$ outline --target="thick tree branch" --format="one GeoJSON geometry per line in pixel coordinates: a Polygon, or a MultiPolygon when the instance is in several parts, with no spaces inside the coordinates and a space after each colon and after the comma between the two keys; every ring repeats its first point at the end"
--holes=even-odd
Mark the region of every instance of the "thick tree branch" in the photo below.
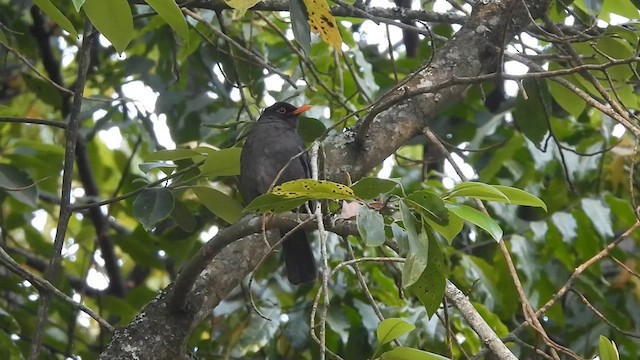
{"type": "MultiPolygon", "coordinates": [[[[431,118],[441,110],[462,98],[468,85],[457,85],[407,98],[406,93],[420,93],[422,89],[457,78],[477,76],[495,71],[501,47],[529,24],[528,10],[522,6],[523,1],[512,0],[476,6],[469,20],[444,47],[438,50],[434,56],[430,65],[417,72],[402,84],[383,96],[368,115],[352,129],[329,138],[325,143],[328,175],[333,181],[345,182],[347,172],[352,179],[358,179],[379,164],[398,148],[418,134],[431,118]]],[[[538,17],[544,13],[548,2],[527,1],[527,4],[535,4],[535,9],[531,10],[533,16],[538,17]]]]}
{"type": "MultiPolygon", "coordinates": [[[[183,352],[191,330],[209,314],[211,310],[253,270],[259,262],[270,250],[270,245],[266,244],[262,233],[264,216],[247,216],[227,228],[221,230],[201,248],[173,285],[164,290],[142,310],[138,316],[124,328],[118,329],[106,350],[101,354],[100,359],[128,358],[149,359],[180,359],[185,357],[183,352]],[[178,311],[170,308],[169,302],[181,305],[178,311]],[[209,261],[214,255],[216,260],[209,261]],[[197,276],[194,283],[193,273],[197,276]],[[174,290],[174,286],[181,287],[174,290]]],[[[293,227],[310,215],[288,213],[268,218],[265,223],[266,229],[293,227]]],[[[344,236],[357,233],[356,227],[350,221],[340,220],[326,228],[331,231],[344,236]]],[[[313,222],[307,222],[304,227],[313,230],[317,225],[313,222]]],[[[278,238],[268,237],[269,241],[277,242],[278,238]]]]}

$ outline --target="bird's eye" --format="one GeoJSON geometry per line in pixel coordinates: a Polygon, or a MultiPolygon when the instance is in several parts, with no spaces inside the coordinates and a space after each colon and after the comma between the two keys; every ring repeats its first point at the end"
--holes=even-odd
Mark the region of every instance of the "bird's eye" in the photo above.
{"type": "Polygon", "coordinates": [[[283,107],[281,107],[277,109],[277,113],[281,114],[285,114],[287,112],[285,108],[283,107]]]}

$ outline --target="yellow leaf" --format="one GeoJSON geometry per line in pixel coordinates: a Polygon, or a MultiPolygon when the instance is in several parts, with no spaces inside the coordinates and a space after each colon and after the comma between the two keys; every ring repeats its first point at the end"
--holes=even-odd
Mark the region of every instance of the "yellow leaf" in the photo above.
{"type": "Polygon", "coordinates": [[[335,19],[331,13],[330,9],[326,0],[304,0],[307,10],[309,21],[308,21],[312,31],[320,36],[323,41],[331,45],[339,52],[341,52],[341,47],[342,43],[341,36],[336,23],[335,19]]]}
{"type": "Polygon", "coordinates": [[[237,16],[240,17],[244,16],[244,15],[248,9],[254,6],[262,0],[225,0],[226,3],[232,8],[237,10],[237,16]]]}

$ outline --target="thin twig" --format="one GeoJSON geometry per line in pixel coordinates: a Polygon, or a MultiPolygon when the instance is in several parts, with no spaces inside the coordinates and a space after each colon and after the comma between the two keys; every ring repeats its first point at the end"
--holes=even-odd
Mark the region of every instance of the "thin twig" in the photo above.
{"type": "Polygon", "coordinates": [[[89,308],[81,303],[75,301],[70,297],[61,291],[48,281],[28,271],[21,266],[0,246],[0,262],[10,270],[20,277],[28,281],[36,287],[39,292],[49,292],[56,296],[73,307],[82,311],[92,318],[111,333],[115,331],[114,327],[104,319],[94,312],[89,308]]]}
{"type": "MultiPolygon", "coordinates": [[[[79,117],[83,99],[83,93],[90,60],[91,44],[95,36],[91,35],[93,27],[90,21],[86,19],[82,45],[78,53],[78,73],[76,81],[72,107],[67,126],[61,193],[61,198],[59,215],[53,247],[53,252],[44,277],[48,282],[53,282],[57,277],[61,262],[61,253],[69,221],[73,213],[70,202],[74,169],[76,144],[78,139],[79,117]]],[[[51,297],[49,292],[42,292],[38,308],[37,321],[33,338],[31,345],[29,359],[35,360],[39,358],[41,345],[48,316],[48,309],[51,297]]]]}
{"type": "Polygon", "coordinates": [[[204,25],[218,36],[224,39],[229,44],[237,48],[240,52],[249,57],[252,61],[273,73],[277,74],[294,88],[298,87],[291,78],[275,67],[262,59],[256,54],[246,49],[240,44],[224,33],[215,27],[209,22],[196,13],[186,8],[182,8],[183,12],[204,25]]]}

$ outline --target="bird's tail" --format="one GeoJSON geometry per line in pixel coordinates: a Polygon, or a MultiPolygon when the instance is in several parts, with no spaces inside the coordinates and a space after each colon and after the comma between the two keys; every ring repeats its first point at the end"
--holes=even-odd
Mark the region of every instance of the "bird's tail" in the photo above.
{"type": "Polygon", "coordinates": [[[283,243],[283,254],[289,282],[295,285],[312,282],[316,279],[317,271],[313,253],[305,230],[297,230],[288,236],[283,243]]]}

